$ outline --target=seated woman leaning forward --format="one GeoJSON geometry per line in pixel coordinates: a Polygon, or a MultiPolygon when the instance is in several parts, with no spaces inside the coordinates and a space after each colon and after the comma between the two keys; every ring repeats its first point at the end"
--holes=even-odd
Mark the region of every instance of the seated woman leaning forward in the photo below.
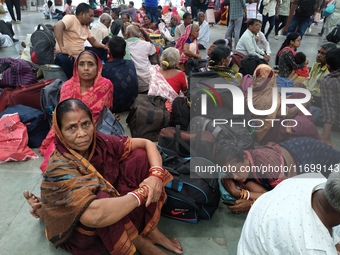
{"type": "Polygon", "coordinates": [[[223,176],[220,184],[221,192],[223,200],[232,200],[237,199],[232,206],[227,207],[233,212],[244,212],[249,210],[253,202],[262,194],[272,189],[282,181],[287,178],[303,173],[314,172],[319,172],[327,177],[333,171],[339,169],[340,152],[332,147],[318,140],[306,137],[296,137],[280,143],[269,143],[265,146],[252,150],[243,150],[233,145],[227,144],[220,145],[216,159],[218,164],[225,167],[227,175],[223,176]],[[225,199],[223,197],[225,192],[225,199]]]}
{"type": "Polygon", "coordinates": [[[201,56],[199,55],[199,51],[197,39],[199,34],[199,26],[196,24],[191,24],[186,27],[185,33],[178,39],[178,40],[175,46],[180,52],[180,62],[179,67],[183,72],[185,69],[185,64],[190,57],[192,57],[196,59],[201,59],[201,56]]]}
{"type": "Polygon", "coordinates": [[[164,170],[161,166],[162,161],[155,144],[145,139],[134,139],[122,136],[117,137],[96,132],[91,111],[82,101],[75,99],[68,99],[58,104],[53,115],[53,125],[56,135],[55,143],[56,148],[50,158],[47,170],[44,174],[41,186],[41,200],[25,190],[24,195],[31,206],[35,215],[42,218],[46,226],[46,237],[53,245],[60,247],[73,254],[134,254],[137,249],[141,254],[150,255],[166,254],[154,244],[160,245],[169,250],[178,254],[183,252],[180,244],[177,240],[166,237],[157,227],[162,206],[166,198],[164,187],[172,178],[168,171],[164,170]]]}

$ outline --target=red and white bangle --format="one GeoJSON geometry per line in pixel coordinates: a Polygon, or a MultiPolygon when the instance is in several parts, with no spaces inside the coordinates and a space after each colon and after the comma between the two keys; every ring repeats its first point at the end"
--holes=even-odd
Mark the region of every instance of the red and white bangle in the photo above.
{"type": "Polygon", "coordinates": [[[148,187],[144,185],[142,187],[135,190],[127,193],[128,194],[130,194],[137,198],[138,202],[138,206],[141,206],[139,205],[145,204],[148,197],[148,187]]]}

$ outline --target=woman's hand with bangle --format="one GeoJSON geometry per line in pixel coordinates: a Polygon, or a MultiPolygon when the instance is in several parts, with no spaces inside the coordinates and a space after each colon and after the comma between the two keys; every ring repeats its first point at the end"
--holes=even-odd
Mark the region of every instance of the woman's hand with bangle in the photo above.
{"type": "Polygon", "coordinates": [[[141,187],[145,185],[148,189],[148,197],[146,203],[146,207],[150,204],[154,202],[158,202],[163,190],[163,182],[160,177],[155,176],[151,176],[142,181],[143,182],[138,186],[141,187]]]}
{"type": "Polygon", "coordinates": [[[236,200],[234,205],[230,206],[228,206],[228,208],[231,212],[236,213],[240,213],[247,212],[249,211],[251,207],[254,202],[255,201],[249,200],[239,199],[237,200],[236,200]]]}

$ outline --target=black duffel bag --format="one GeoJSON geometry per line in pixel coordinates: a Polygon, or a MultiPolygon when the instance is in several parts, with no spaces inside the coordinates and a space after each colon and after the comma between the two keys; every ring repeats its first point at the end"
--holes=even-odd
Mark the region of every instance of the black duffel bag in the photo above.
{"type": "Polygon", "coordinates": [[[163,216],[182,221],[192,223],[198,223],[200,219],[206,220],[210,220],[219,205],[220,197],[218,181],[217,176],[208,173],[203,175],[204,178],[201,177],[201,173],[195,172],[199,166],[202,172],[209,167],[215,166],[212,162],[206,159],[198,157],[187,158],[169,157],[167,159],[163,159],[163,167],[169,171],[173,176],[173,180],[166,185],[165,190],[167,194],[167,199],[164,204],[161,211],[163,216]]]}

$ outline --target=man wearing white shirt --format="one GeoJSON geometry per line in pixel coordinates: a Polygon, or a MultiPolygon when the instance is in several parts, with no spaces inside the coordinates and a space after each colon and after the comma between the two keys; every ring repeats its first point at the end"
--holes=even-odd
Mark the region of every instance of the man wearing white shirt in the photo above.
{"type": "Polygon", "coordinates": [[[271,49],[269,43],[266,38],[264,34],[260,31],[257,35],[255,39],[258,47],[263,50],[264,50],[267,55],[270,56],[271,52],[271,49]]]}
{"type": "Polygon", "coordinates": [[[199,12],[198,15],[198,23],[200,28],[199,33],[197,40],[199,44],[199,49],[205,49],[207,48],[210,36],[210,30],[208,22],[205,19],[205,15],[203,12],[199,12]]]}
{"type": "Polygon", "coordinates": [[[236,46],[236,51],[241,53],[247,56],[252,54],[253,55],[257,55],[260,59],[264,59],[265,61],[269,62],[270,58],[270,56],[266,54],[264,50],[262,50],[257,46],[255,38],[258,33],[260,32],[261,26],[261,21],[256,19],[252,19],[248,21],[248,27],[239,40],[236,46]]]}
{"type": "Polygon", "coordinates": [[[47,19],[51,18],[52,19],[57,19],[57,18],[59,14],[60,13],[56,13],[55,7],[52,1],[50,0],[48,2],[43,5],[44,13],[45,18],[47,19]]]}
{"type": "Polygon", "coordinates": [[[109,29],[112,19],[112,18],[109,14],[105,13],[103,13],[99,18],[99,22],[95,23],[95,24],[91,29],[92,34],[97,41],[102,42],[102,41],[105,37],[109,36],[110,31],[109,29]]]}
{"type": "Polygon", "coordinates": [[[288,254],[301,255],[322,255],[339,254],[339,244],[340,204],[340,174],[339,169],[330,174],[327,181],[321,174],[305,174],[285,180],[278,185],[273,190],[262,195],[257,199],[251,208],[244,224],[238,246],[237,255],[259,254],[264,255],[284,255],[288,254]]]}
{"type": "Polygon", "coordinates": [[[280,4],[282,3],[282,0],[262,0],[263,2],[263,6],[264,6],[262,14],[262,25],[261,32],[263,32],[264,33],[267,40],[268,40],[268,37],[274,27],[275,23],[275,19],[276,7],[277,3],[280,4]],[[265,32],[265,28],[268,21],[269,21],[269,27],[266,33],[265,32]]]}

